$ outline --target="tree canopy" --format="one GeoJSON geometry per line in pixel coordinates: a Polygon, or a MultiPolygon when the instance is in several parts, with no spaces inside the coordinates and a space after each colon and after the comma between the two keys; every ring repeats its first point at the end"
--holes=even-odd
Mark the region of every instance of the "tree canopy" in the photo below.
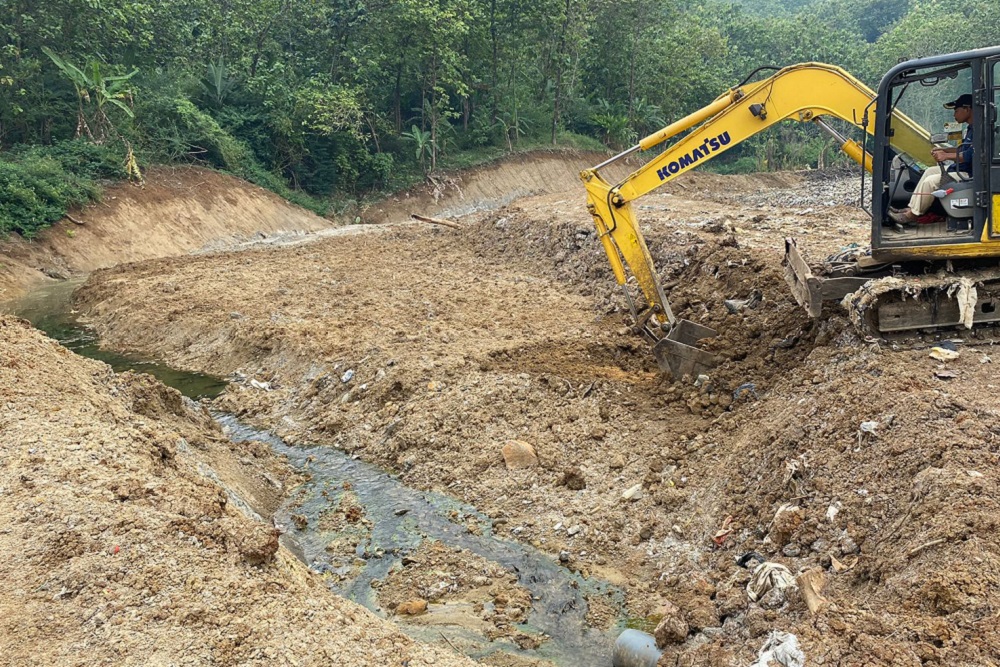
{"type": "MultiPolygon", "coordinates": [[[[752,3],[678,0],[533,0],[173,0],[7,0],[0,9],[0,158],[8,162],[49,160],[38,148],[76,140],[104,147],[119,159],[118,177],[137,177],[136,162],[187,161],[229,170],[322,210],[332,201],[393,187],[469,156],[542,144],[605,145],[615,150],[701,106],[758,67],[816,60],[841,65],[872,85],[897,59],[1000,43],[993,2],[972,0],[961,5],[935,0],[763,0],[752,3]]],[[[777,150],[763,139],[726,157],[745,168],[777,167],[803,166],[823,151],[820,138],[812,151],[777,150]]],[[[68,169],[93,152],[62,147],[48,169],[68,169]]],[[[24,227],[5,213],[0,232],[24,227]]],[[[19,196],[31,210],[23,172],[19,196]]],[[[15,188],[12,175],[1,186],[15,188]]]]}

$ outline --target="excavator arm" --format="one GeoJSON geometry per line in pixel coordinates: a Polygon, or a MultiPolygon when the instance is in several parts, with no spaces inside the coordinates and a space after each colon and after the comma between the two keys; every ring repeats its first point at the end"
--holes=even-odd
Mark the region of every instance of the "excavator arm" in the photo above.
{"type": "MultiPolygon", "coordinates": [[[[695,346],[698,340],[715,335],[713,330],[676,318],[670,308],[651,257],[629,203],[782,120],[815,122],[839,140],[845,153],[871,170],[871,158],[859,144],[843,137],[821,119],[824,115],[840,118],[874,135],[874,126],[867,119],[877,94],[844,70],[821,63],[806,63],[787,67],[761,81],[727,91],[709,105],[648,136],[631,149],[591,169],[580,172],[588,193],[588,207],[617,280],[623,287],[627,282],[626,267],[631,270],[646,301],[645,307],[632,309],[638,325],[658,342],[654,350],[662,368],[677,376],[710,368],[715,360],[695,346]],[[598,170],[631,153],[648,150],[690,129],[688,134],[616,185],[602,180],[598,170]]],[[[927,131],[900,113],[893,114],[892,147],[924,162],[929,162],[932,145],[927,131]]]]}

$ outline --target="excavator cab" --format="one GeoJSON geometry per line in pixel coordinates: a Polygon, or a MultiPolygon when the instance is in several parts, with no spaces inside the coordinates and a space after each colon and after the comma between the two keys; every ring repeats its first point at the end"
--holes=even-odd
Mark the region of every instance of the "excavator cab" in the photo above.
{"type": "MultiPolygon", "coordinates": [[[[981,231],[989,212],[980,211],[977,217],[975,177],[976,169],[948,161],[938,165],[930,155],[911,155],[893,148],[890,143],[901,117],[905,116],[930,130],[930,141],[935,148],[953,148],[963,143],[966,128],[953,120],[953,111],[947,105],[959,99],[973,100],[972,90],[983,89],[982,74],[986,60],[965,53],[904,63],[884,76],[877,100],[873,178],[876,186],[873,195],[873,256],[898,253],[910,248],[932,245],[950,246],[974,241],[976,229],[981,231]],[[894,222],[889,218],[889,207],[902,209],[910,206],[913,201],[919,208],[918,219],[906,224],[894,222]],[[921,184],[921,177],[925,170],[934,167],[941,171],[940,181],[933,185],[921,184]],[[929,192],[918,192],[923,187],[929,192]]],[[[973,155],[985,153],[983,144],[989,137],[975,128],[982,128],[983,107],[977,111],[973,105],[973,155]]]]}

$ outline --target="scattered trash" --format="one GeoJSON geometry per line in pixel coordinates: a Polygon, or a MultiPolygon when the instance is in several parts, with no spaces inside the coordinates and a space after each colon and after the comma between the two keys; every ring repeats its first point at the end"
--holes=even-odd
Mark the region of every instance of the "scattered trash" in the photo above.
{"type": "Polygon", "coordinates": [[[829,506],[826,513],[826,517],[828,521],[832,522],[834,521],[842,506],[842,505],[838,500],[829,506]]]}
{"type": "Polygon", "coordinates": [[[738,556],[736,560],[736,564],[741,567],[747,568],[750,567],[751,561],[755,561],[759,564],[766,563],[766,558],[757,552],[751,551],[738,556]]]}
{"type": "Polygon", "coordinates": [[[945,340],[940,342],[939,347],[946,350],[952,351],[956,351],[958,350],[956,342],[951,340],[945,340]]]}
{"type": "Polygon", "coordinates": [[[984,354],[979,360],[981,364],[985,364],[993,362],[992,361],[991,357],[988,355],[984,354]]]}
{"type": "Polygon", "coordinates": [[[745,309],[755,309],[757,305],[761,302],[763,295],[760,290],[753,290],[750,294],[747,299],[732,299],[724,300],[724,305],[730,314],[736,314],[745,309]]]}
{"type": "Polygon", "coordinates": [[[879,436],[876,430],[880,423],[876,421],[862,421],[857,434],[858,436],[858,446],[862,445],[866,435],[873,438],[879,436]]]}
{"type": "Polygon", "coordinates": [[[821,594],[825,584],[825,579],[821,568],[813,568],[799,573],[796,578],[796,583],[798,586],[802,597],[806,603],[810,613],[815,614],[828,602],[821,594]]]}
{"type": "Polygon", "coordinates": [[[712,538],[714,543],[718,546],[721,546],[732,531],[731,525],[733,521],[733,516],[727,516],[721,527],[712,538]]]}
{"type": "Polygon", "coordinates": [[[835,556],[831,555],[831,566],[836,573],[848,571],[857,565],[859,558],[855,557],[854,559],[847,563],[838,560],[835,556]]]}
{"type": "Polygon", "coordinates": [[[941,361],[947,361],[955,359],[960,356],[957,350],[948,349],[944,347],[937,346],[932,348],[929,356],[934,359],[941,361]]]}
{"type": "Polygon", "coordinates": [[[733,401],[737,401],[742,395],[750,395],[755,399],[759,398],[755,390],[755,384],[751,382],[741,384],[733,393],[733,401]]]}
{"type": "Polygon", "coordinates": [[[341,379],[342,383],[347,383],[351,381],[355,375],[355,371],[353,369],[349,369],[342,375],[341,379]]]}
{"type": "Polygon", "coordinates": [[[696,387],[701,387],[706,384],[710,382],[710,377],[707,375],[699,374],[696,379],[694,385],[696,387]]]}
{"type": "Polygon", "coordinates": [[[958,373],[953,371],[945,370],[938,370],[933,374],[939,379],[953,379],[958,377],[958,373]]]}
{"type": "Polygon", "coordinates": [[[752,601],[757,602],[773,589],[780,591],[796,587],[795,578],[787,567],[778,563],[768,561],[758,565],[746,587],[748,595],[752,601]]]}
{"type": "Polygon", "coordinates": [[[765,642],[760,651],[756,662],[752,663],[749,667],[775,667],[775,664],[781,667],[805,667],[805,656],[795,635],[781,631],[773,631],[765,642]]]}
{"type": "Polygon", "coordinates": [[[860,431],[868,434],[877,435],[876,430],[880,423],[876,421],[863,421],[860,425],[860,431]]]}
{"type": "Polygon", "coordinates": [[[260,382],[255,379],[250,379],[250,385],[254,388],[266,391],[271,391],[272,388],[269,382],[260,382]]]}

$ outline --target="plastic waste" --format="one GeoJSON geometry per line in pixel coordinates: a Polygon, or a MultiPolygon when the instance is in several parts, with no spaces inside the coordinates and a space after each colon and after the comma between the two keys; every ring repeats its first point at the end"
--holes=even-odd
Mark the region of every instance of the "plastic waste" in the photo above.
{"type": "Polygon", "coordinates": [[[752,663],[749,667],[773,667],[777,665],[781,667],[805,667],[805,656],[799,644],[797,637],[793,634],[781,631],[773,631],[766,640],[760,651],[756,662],[752,663]]]}
{"type": "Polygon", "coordinates": [[[756,567],[746,588],[749,597],[751,601],[757,602],[773,589],[781,591],[790,588],[796,588],[795,578],[787,567],[779,563],[769,561],[760,564],[756,567]]]}

